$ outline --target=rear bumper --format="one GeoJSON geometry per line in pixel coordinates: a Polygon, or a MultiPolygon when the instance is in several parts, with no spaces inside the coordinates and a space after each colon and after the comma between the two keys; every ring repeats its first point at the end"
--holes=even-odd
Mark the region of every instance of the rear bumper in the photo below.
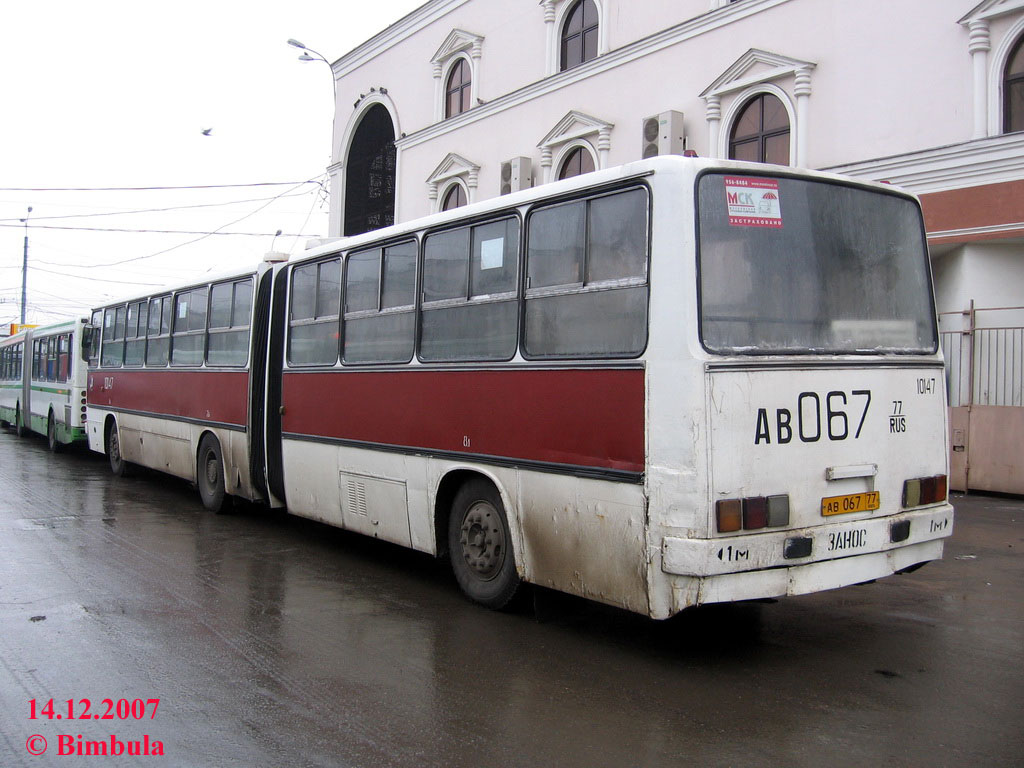
{"type": "MultiPolygon", "coordinates": [[[[809,528],[706,540],[666,537],[662,544],[662,570],[671,577],[673,611],[697,604],[802,594],[859,583],[886,576],[919,563],[941,558],[944,539],[951,535],[953,528],[953,508],[949,503],[880,518],[840,522],[809,528]],[[805,556],[786,558],[787,540],[810,539],[810,551],[805,556]],[[906,538],[893,542],[894,525],[898,537],[906,532],[906,538]]],[[[800,549],[789,544],[790,553],[800,549]]]]}

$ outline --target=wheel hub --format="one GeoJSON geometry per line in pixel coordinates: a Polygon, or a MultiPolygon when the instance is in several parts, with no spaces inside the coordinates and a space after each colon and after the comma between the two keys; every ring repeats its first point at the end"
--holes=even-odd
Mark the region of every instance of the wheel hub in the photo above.
{"type": "Polygon", "coordinates": [[[485,502],[477,502],[468,511],[462,523],[460,539],[465,560],[471,569],[481,578],[485,580],[492,578],[498,573],[504,561],[505,545],[503,528],[497,513],[491,505],[485,502]]]}

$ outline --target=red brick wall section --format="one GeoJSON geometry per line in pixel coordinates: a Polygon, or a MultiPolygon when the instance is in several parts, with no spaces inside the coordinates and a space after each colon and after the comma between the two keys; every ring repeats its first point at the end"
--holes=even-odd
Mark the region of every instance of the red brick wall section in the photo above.
{"type": "Polygon", "coordinates": [[[1019,180],[921,195],[926,228],[930,243],[964,242],[1024,236],[1024,180],[1019,180]],[[1020,225],[1007,231],[966,233],[944,237],[933,237],[932,233],[988,227],[1010,224],[1020,225]]]}

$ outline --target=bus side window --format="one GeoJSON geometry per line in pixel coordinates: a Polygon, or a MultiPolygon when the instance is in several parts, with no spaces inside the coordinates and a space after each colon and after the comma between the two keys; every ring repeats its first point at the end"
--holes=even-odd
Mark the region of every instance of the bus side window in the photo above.
{"type": "Polygon", "coordinates": [[[68,382],[70,371],[69,366],[70,358],[69,354],[70,344],[70,334],[63,334],[58,337],[58,351],[57,380],[61,382],[68,382]]]}
{"type": "Polygon", "coordinates": [[[57,337],[51,336],[46,341],[46,380],[52,382],[57,381],[57,373],[58,341],[57,337]]]}
{"type": "Polygon", "coordinates": [[[348,255],[346,268],[343,361],[348,364],[369,363],[404,362],[411,360],[414,344],[414,313],[417,248],[415,240],[348,255]]]}
{"type": "Polygon", "coordinates": [[[169,350],[170,309],[171,302],[169,296],[164,296],[151,299],[149,303],[145,363],[146,367],[163,367],[167,365],[169,350]]]}
{"type": "Polygon", "coordinates": [[[127,322],[124,361],[125,366],[138,367],[143,365],[145,357],[145,345],[146,325],[148,314],[148,301],[140,301],[129,305],[127,322]]]}
{"type": "Polygon", "coordinates": [[[207,364],[217,366],[244,366],[248,360],[249,330],[252,295],[252,279],[245,280],[214,285],[211,290],[209,341],[207,355],[207,364]]]}
{"type": "Polygon", "coordinates": [[[291,286],[288,360],[291,365],[333,365],[337,362],[339,353],[339,324],[341,259],[337,259],[301,266],[293,269],[291,286]]]}
{"type": "Polygon", "coordinates": [[[102,367],[121,367],[123,360],[124,332],[126,307],[105,309],[104,319],[103,340],[101,362],[102,367]]]}
{"type": "Polygon", "coordinates": [[[647,271],[649,245],[648,222],[648,194],[645,188],[635,188],[582,200],[538,209],[530,214],[528,231],[524,353],[527,357],[636,357],[646,347],[648,294],[647,271]]]}
{"type": "Polygon", "coordinates": [[[426,361],[507,360],[514,356],[517,340],[518,306],[516,299],[519,228],[517,219],[508,218],[499,221],[432,234],[426,238],[424,249],[420,355],[426,361]]]}
{"type": "Polygon", "coordinates": [[[174,298],[174,312],[171,339],[170,363],[174,366],[202,366],[205,353],[206,328],[209,286],[203,286],[183,293],[176,294],[174,298]]]}

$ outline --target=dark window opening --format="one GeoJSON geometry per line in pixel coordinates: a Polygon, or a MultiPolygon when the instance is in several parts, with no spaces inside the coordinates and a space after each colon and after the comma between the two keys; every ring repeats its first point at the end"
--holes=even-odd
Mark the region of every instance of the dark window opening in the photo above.
{"type": "Polygon", "coordinates": [[[778,97],[765,93],[754,97],[742,110],[734,123],[730,134],[729,151],[729,159],[789,165],[790,160],[790,127],[788,114],[784,105],[778,97]]]}
{"type": "Polygon", "coordinates": [[[453,67],[447,81],[445,114],[446,118],[452,117],[470,109],[471,103],[471,71],[468,63],[465,59],[460,58],[453,67]]]}
{"type": "Polygon", "coordinates": [[[463,206],[468,202],[465,192],[460,184],[455,183],[447,192],[444,197],[441,208],[442,211],[448,211],[463,206]]]}
{"type": "Polygon", "coordinates": [[[1004,78],[1004,132],[1014,132],[1024,130],[1024,36],[1022,36],[1009,57],[1004,78]]]}
{"type": "Polygon", "coordinates": [[[571,151],[562,164],[558,176],[559,180],[565,179],[595,171],[594,161],[591,153],[582,147],[577,147],[571,151]]]}
{"type": "Polygon", "coordinates": [[[358,234],[394,224],[396,155],[394,127],[387,109],[378,103],[370,108],[362,119],[356,131],[348,153],[345,183],[345,211],[344,232],[346,236],[358,234]]]}
{"type": "Polygon", "coordinates": [[[560,54],[561,70],[566,70],[596,58],[598,51],[598,34],[599,28],[597,8],[592,0],[580,0],[568,13],[562,30],[560,54]]]}

